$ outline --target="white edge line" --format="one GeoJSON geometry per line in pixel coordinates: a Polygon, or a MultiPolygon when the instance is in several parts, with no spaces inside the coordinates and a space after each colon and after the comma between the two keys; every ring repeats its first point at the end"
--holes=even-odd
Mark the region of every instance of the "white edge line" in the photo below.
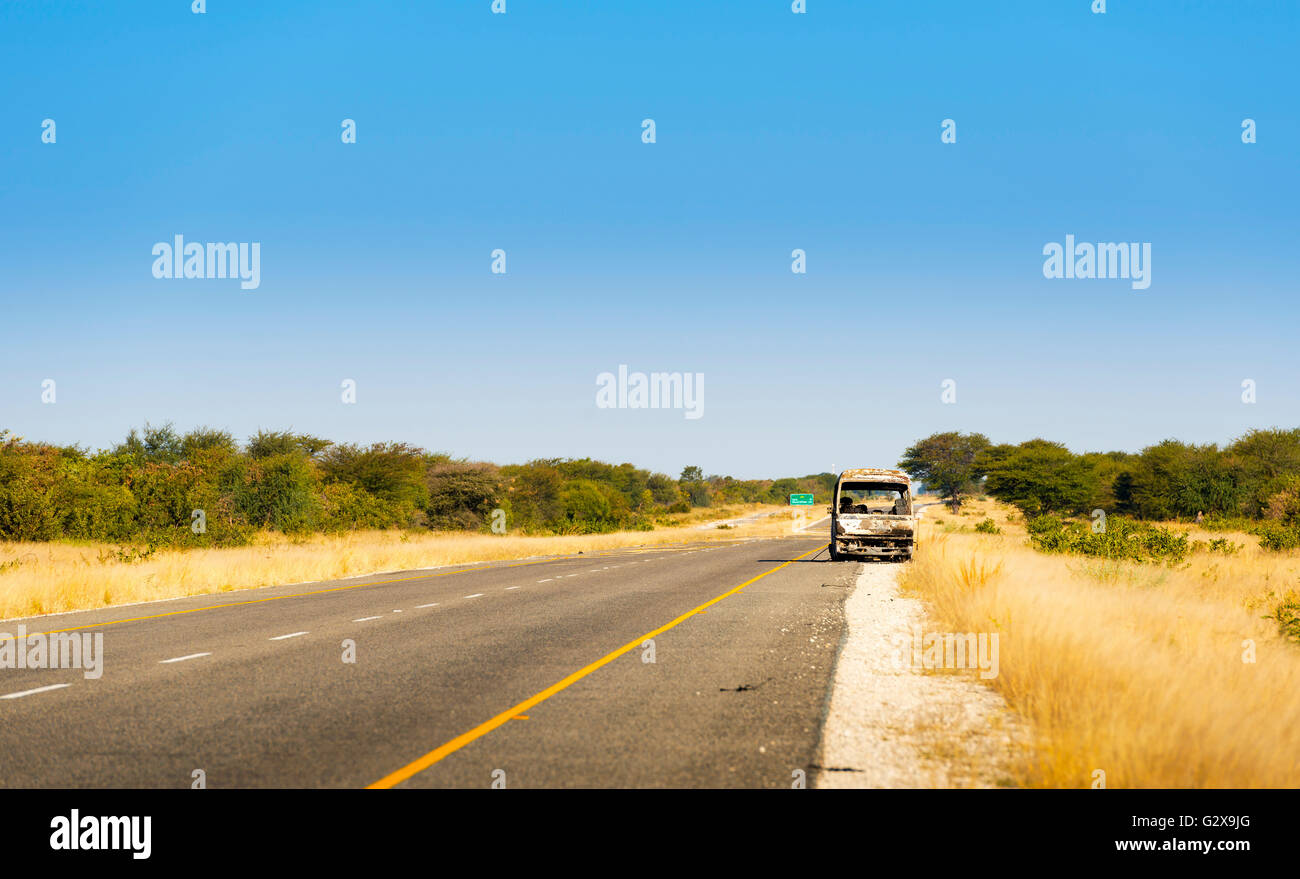
{"type": "Polygon", "coordinates": [[[272,637],[268,640],[275,641],[282,640],[299,636],[308,634],[309,632],[305,631],[301,631],[284,635],[272,637]]]}
{"type": "Polygon", "coordinates": [[[355,619],[354,618],[353,622],[361,622],[374,620],[382,618],[379,616],[371,616],[363,618],[355,619]]]}
{"type": "Polygon", "coordinates": [[[463,597],[469,599],[481,597],[484,596],[483,592],[469,595],[463,597]]]}
{"type": "Polygon", "coordinates": [[[439,603],[433,603],[421,605],[416,606],[416,609],[426,608],[438,606],[439,603]]]}

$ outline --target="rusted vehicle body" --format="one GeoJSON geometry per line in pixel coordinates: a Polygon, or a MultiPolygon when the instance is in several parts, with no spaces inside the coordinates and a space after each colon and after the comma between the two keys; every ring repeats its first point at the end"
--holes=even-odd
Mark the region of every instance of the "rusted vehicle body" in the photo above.
{"type": "Polygon", "coordinates": [[[910,479],[903,471],[877,468],[863,468],[843,471],[838,478],[832,499],[830,556],[834,560],[851,557],[863,557],[908,560],[912,556],[916,522],[913,511],[910,479]]]}

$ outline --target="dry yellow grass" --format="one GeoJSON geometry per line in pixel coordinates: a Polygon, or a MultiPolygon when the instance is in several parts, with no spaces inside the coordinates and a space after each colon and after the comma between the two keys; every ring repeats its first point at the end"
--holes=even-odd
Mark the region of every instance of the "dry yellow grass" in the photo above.
{"type": "MultiPolygon", "coordinates": [[[[140,561],[122,562],[116,545],[87,543],[0,543],[0,619],[282,584],[328,580],[381,571],[418,569],[454,564],[594,552],[641,545],[648,546],[779,534],[789,530],[787,518],[777,517],[726,529],[685,526],[597,535],[532,537],[509,535],[375,531],[294,539],[271,533],[261,535],[253,545],[236,548],[161,550],[140,561]]],[[[734,516],[779,509],[754,505],[714,513],[734,516]]]]}
{"type": "Polygon", "coordinates": [[[1018,782],[1027,786],[1089,787],[1100,769],[1108,787],[1300,787],[1300,646],[1282,639],[1274,622],[1263,618],[1298,583],[1300,557],[1264,552],[1246,534],[1232,537],[1247,546],[1231,557],[1200,552],[1176,568],[1044,555],[1028,547],[1022,530],[1001,506],[974,504],[964,517],[934,510],[903,586],[922,595],[939,624],[952,630],[1000,633],[1000,674],[991,683],[1034,728],[1034,737],[1020,765],[1018,782]],[[994,536],[973,533],[972,526],[988,514],[1006,533],[994,536]],[[1244,661],[1253,643],[1254,662],[1244,661]]]}

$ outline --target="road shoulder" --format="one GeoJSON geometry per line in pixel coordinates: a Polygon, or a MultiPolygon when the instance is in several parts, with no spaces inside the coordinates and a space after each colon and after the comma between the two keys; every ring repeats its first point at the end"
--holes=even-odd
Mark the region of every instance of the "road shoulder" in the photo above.
{"type": "Polygon", "coordinates": [[[912,668],[909,650],[899,648],[912,642],[917,631],[931,632],[921,601],[901,595],[897,581],[902,565],[876,562],[858,565],[857,581],[844,606],[846,630],[836,665],[813,784],[820,788],[913,788],[994,787],[1007,785],[1007,764],[1018,735],[1014,719],[1000,695],[978,681],[973,671],[951,674],[927,672],[912,668]]]}

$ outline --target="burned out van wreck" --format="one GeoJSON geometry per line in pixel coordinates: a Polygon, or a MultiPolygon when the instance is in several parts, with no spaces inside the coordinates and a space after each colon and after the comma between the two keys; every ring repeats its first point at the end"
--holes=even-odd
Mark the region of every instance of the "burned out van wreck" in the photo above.
{"type": "Polygon", "coordinates": [[[838,478],[832,500],[830,557],[835,560],[851,557],[909,560],[913,552],[916,520],[913,511],[910,479],[903,471],[877,468],[861,468],[843,471],[838,478]]]}

